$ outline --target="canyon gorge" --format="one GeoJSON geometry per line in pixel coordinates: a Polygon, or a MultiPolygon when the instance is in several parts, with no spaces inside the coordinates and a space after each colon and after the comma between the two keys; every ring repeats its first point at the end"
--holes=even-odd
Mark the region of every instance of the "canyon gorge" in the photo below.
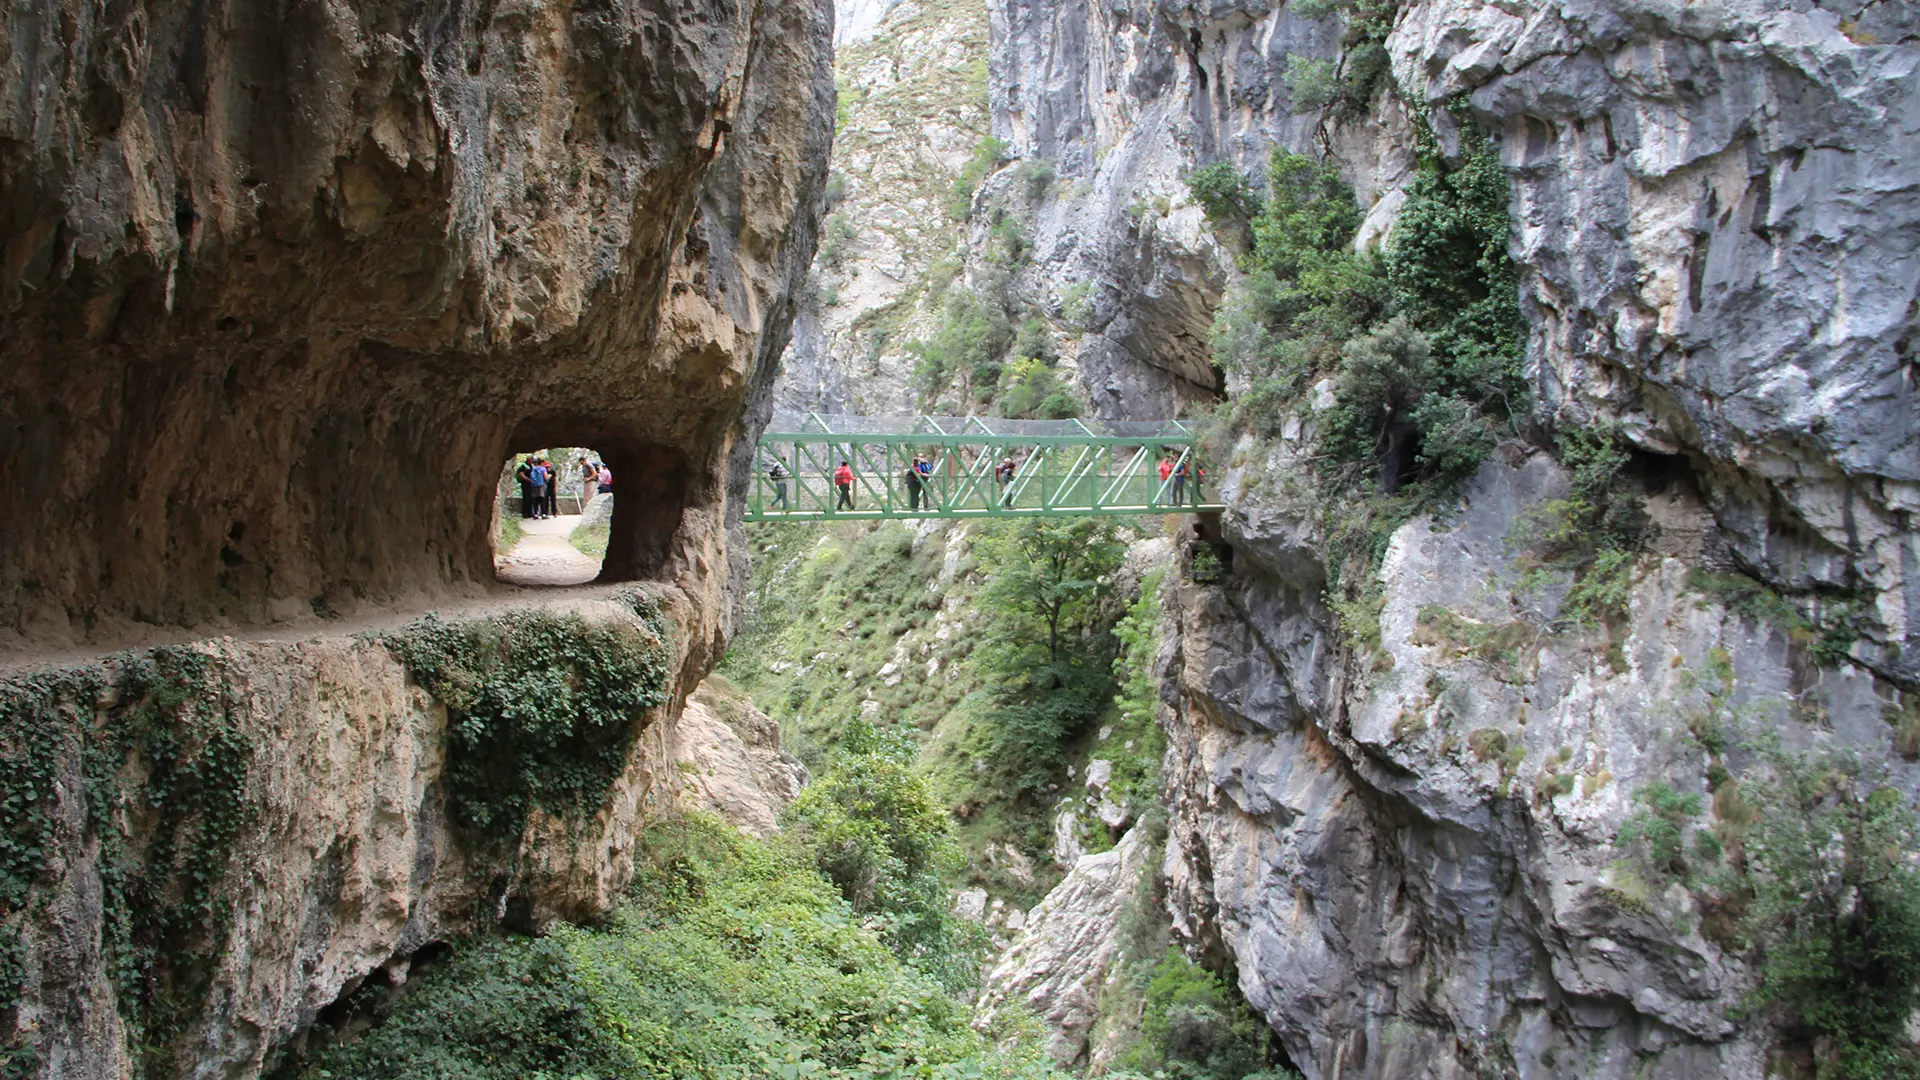
{"type": "Polygon", "coordinates": [[[1111,1076],[1191,1079],[1909,1077],[1920,971],[1920,556],[1910,515],[1920,503],[1920,8],[1887,0],[875,0],[212,6],[46,0],[0,6],[0,479],[13,512],[0,521],[0,1071],[9,1076],[1111,1076]],[[1222,512],[1046,521],[745,522],[768,467],[756,444],[774,412],[1187,422],[1222,512]],[[591,448],[617,479],[594,583],[538,590],[495,580],[518,515],[502,461],[561,446],[591,448]]]}

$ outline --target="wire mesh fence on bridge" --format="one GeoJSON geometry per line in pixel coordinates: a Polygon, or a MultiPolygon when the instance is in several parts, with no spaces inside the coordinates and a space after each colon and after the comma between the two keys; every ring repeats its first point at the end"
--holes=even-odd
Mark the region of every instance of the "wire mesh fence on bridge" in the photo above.
{"type": "Polygon", "coordinates": [[[1207,499],[1205,470],[1193,454],[1193,431],[1179,421],[1015,420],[973,417],[861,417],[811,413],[780,413],[763,436],[747,520],[1112,515],[1219,511],[1223,506],[1207,499]],[[834,479],[843,462],[852,474],[844,492],[834,479]]]}

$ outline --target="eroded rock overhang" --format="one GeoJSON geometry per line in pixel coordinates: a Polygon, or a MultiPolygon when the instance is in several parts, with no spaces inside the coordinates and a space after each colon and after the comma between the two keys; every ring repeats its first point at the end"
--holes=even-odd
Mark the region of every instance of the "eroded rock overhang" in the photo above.
{"type": "Polygon", "coordinates": [[[601,447],[624,484],[604,577],[677,583],[704,613],[693,637],[715,640],[725,608],[727,491],[743,472],[813,244],[831,129],[830,16],[825,4],[639,0],[591,5],[295,4],[271,11],[162,2],[104,7],[55,0],[7,9],[0,66],[0,397],[0,624],[35,640],[104,639],[117,623],[248,623],[486,585],[493,577],[487,536],[494,478],[508,451],[561,442],[601,447]]]}

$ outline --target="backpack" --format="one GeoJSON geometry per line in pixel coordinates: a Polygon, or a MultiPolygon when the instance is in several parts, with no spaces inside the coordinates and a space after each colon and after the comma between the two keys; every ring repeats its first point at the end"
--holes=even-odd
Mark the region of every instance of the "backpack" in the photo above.
{"type": "Polygon", "coordinates": [[[771,480],[778,481],[783,481],[789,478],[789,474],[781,462],[774,461],[767,472],[771,480]]]}

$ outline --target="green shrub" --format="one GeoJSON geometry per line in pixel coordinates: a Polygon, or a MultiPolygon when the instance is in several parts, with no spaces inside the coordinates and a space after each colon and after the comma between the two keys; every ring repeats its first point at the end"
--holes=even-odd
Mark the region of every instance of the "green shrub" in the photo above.
{"type": "Polygon", "coordinates": [[[1343,349],[1335,390],[1335,406],[1324,416],[1324,451],[1337,461],[1387,460],[1389,473],[1383,488],[1390,493],[1398,489],[1398,470],[1420,438],[1414,416],[1435,381],[1428,340],[1402,318],[1395,318],[1377,331],[1348,340],[1343,349]]]}
{"type": "Polygon", "coordinates": [[[1042,159],[1022,161],[1015,171],[1015,178],[1023,192],[1030,201],[1038,201],[1044,198],[1051,190],[1056,178],[1056,170],[1053,162],[1042,159]]]}
{"type": "Polygon", "coordinates": [[[1422,129],[1420,162],[1391,234],[1383,266],[1398,310],[1430,336],[1432,346],[1435,390],[1467,401],[1501,420],[1524,413],[1529,397],[1523,368],[1526,328],[1518,307],[1517,271],[1508,255],[1510,182],[1498,154],[1465,113],[1459,110],[1461,164],[1451,168],[1443,162],[1431,133],[1422,129]]]}
{"type": "Polygon", "coordinates": [[[1743,618],[1771,624],[1795,644],[1806,648],[1814,663],[1834,667],[1847,662],[1860,635],[1860,615],[1854,603],[1815,597],[1806,602],[1820,614],[1818,618],[1808,616],[1798,605],[1764,583],[1740,573],[1725,573],[1696,568],[1688,570],[1687,586],[1743,618]]]}
{"type": "Polygon", "coordinates": [[[1574,581],[1561,605],[1559,622],[1566,626],[1587,627],[1617,623],[1626,617],[1638,559],[1653,530],[1642,499],[1625,485],[1621,474],[1630,457],[1623,438],[1613,426],[1563,429],[1556,438],[1559,459],[1570,475],[1571,490],[1566,498],[1546,500],[1527,508],[1516,519],[1507,539],[1508,549],[1518,552],[1516,563],[1523,572],[1516,593],[1533,593],[1548,583],[1548,571],[1559,570],[1572,573],[1574,581]]]}
{"type": "Polygon", "coordinates": [[[825,267],[836,270],[841,269],[859,238],[859,231],[846,214],[836,213],[829,216],[825,224],[823,238],[817,255],[825,267]]]}
{"type": "Polygon", "coordinates": [[[1191,197],[1202,209],[1207,219],[1217,227],[1243,228],[1262,208],[1262,201],[1247,174],[1230,161],[1219,161],[1200,167],[1188,175],[1186,183],[1191,197]]]}
{"type": "Polygon", "coordinates": [[[1217,975],[1195,965],[1176,948],[1170,947],[1153,969],[1145,991],[1140,1037],[1118,1061],[1120,1069],[1185,1080],[1277,1080],[1282,1074],[1268,1071],[1268,1028],[1217,975]]]}
{"type": "Polygon", "coordinates": [[[1317,111],[1340,100],[1341,84],[1334,60],[1289,55],[1283,77],[1290,91],[1292,110],[1297,113],[1317,111]]]}
{"type": "Polygon", "coordinates": [[[1693,870],[1687,860],[1685,843],[1688,831],[1702,812],[1702,797],[1691,793],[1680,793],[1665,781],[1652,781],[1635,792],[1634,800],[1639,808],[1624,822],[1615,839],[1615,846],[1627,850],[1644,873],[1656,881],[1685,880],[1693,870]]]}
{"type": "Polygon", "coordinates": [[[984,381],[990,388],[1000,374],[1000,361],[1016,338],[1014,328],[1002,307],[985,301],[971,290],[956,287],[947,293],[940,318],[930,336],[907,343],[907,350],[916,360],[911,383],[923,403],[930,402],[943,392],[956,374],[966,372],[977,387],[984,381]]]}
{"type": "Polygon", "coordinates": [[[1022,357],[1003,367],[996,405],[998,413],[1007,418],[1064,419],[1079,415],[1079,403],[1053,366],[1042,360],[1022,357]]]}
{"type": "Polygon", "coordinates": [[[964,164],[951,185],[947,209],[949,217],[956,222],[964,222],[971,213],[973,197],[980,183],[1008,160],[1009,143],[987,135],[980,141],[970,159],[964,164]]]}
{"type": "Polygon", "coordinates": [[[1478,761],[1498,760],[1503,759],[1509,748],[1508,738],[1504,732],[1496,728],[1483,728],[1472,731],[1468,738],[1468,747],[1478,761]]]}
{"type": "Polygon", "coordinates": [[[797,843],[812,853],[816,865],[858,914],[878,917],[871,922],[901,957],[956,991],[969,987],[977,976],[978,946],[971,925],[950,915],[949,882],[962,863],[948,813],[913,763],[919,747],[910,735],[890,738],[858,719],[847,727],[830,770],[810,784],[787,810],[787,824],[797,843]]]}
{"type": "Polygon", "coordinates": [[[512,847],[535,806],[565,818],[592,813],[625,767],[643,712],[663,703],[670,672],[666,621],[653,606],[636,602],[639,625],[537,611],[511,613],[490,619],[450,623],[431,615],[383,639],[417,681],[448,709],[447,788],[455,820],[475,838],[512,847]]]}
{"type": "MultiPolygon", "coordinates": [[[[1353,117],[1365,112],[1382,80],[1390,73],[1390,59],[1384,44],[1392,29],[1400,0],[1295,0],[1289,5],[1291,13],[1300,18],[1340,17],[1345,25],[1341,57],[1337,65],[1329,61],[1316,62],[1327,66],[1324,73],[1315,73],[1314,97],[1324,99],[1319,105],[1303,105],[1296,95],[1296,112],[1333,105],[1337,106],[1342,116],[1353,117]]],[[[1289,76],[1293,71],[1293,57],[1289,57],[1289,76]]]]}

